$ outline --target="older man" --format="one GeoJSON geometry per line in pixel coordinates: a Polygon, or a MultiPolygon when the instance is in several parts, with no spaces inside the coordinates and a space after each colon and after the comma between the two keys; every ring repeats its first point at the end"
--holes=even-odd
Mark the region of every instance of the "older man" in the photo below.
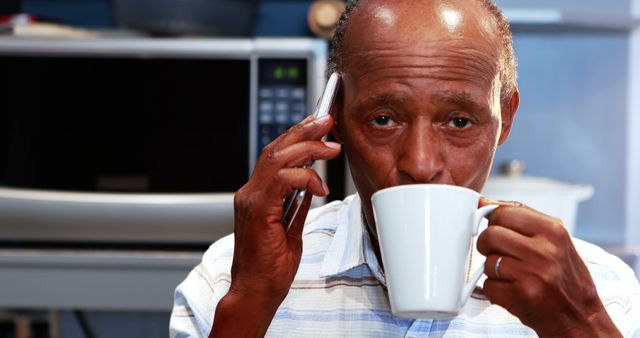
{"type": "Polygon", "coordinates": [[[519,204],[481,200],[481,204],[502,203],[490,218],[490,227],[478,238],[478,252],[486,257],[486,278],[456,318],[444,320],[409,320],[391,315],[370,198],[379,189],[403,184],[436,183],[464,186],[480,192],[487,178],[497,146],[506,142],[519,101],[511,36],[507,22],[490,0],[428,0],[400,1],[364,0],[350,4],[332,44],[332,66],[343,75],[343,94],[333,117],[315,120],[310,117],[267,146],[249,182],[235,194],[235,234],[212,245],[200,264],[176,290],[176,301],[170,325],[173,337],[252,337],[256,336],[323,337],[343,336],[366,337],[468,336],[479,337],[640,337],[640,287],[629,267],[595,247],[570,237],[560,221],[519,204]],[[341,144],[319,141],[331,130],[344,147],[358,194],[311,211],[304,222],[310,199],[305,200],[302,214],[287,233],[281,223],[283,198],[294,189],[306,189],[315,195],[327,195],[327,187],[312,169],[299,168],[310,159],[332,159],[341,152],[341,144]]]}

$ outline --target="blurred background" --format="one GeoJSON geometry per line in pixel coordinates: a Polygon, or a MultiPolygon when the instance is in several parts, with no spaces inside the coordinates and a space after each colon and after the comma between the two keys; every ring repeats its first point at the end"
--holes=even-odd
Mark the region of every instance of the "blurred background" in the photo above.
{"type": "MultiPolygon", "coordinates": [[[[311,111],[324,85],[327,56],[327,42],[344,7],[344,1],[275,0],[1,0],[0,15],[0,337],[167,337],[174,288],[198,262],[209,244],[232,231],[232,193],[246,181],[262,147],[311,111]]],[[[640,275],[640,42],[640,0],[498,0],[512,25],[518,62],[521,105],[509,141],[498,150],[492,175],[484,193],[494,198],[519,200],[562,219],[575,237],[599,244],[623,259],[640,275]]],[[[343,158],[316,166],[333,190],[329,199],[339,199],[354,192],[343,158]]]]}

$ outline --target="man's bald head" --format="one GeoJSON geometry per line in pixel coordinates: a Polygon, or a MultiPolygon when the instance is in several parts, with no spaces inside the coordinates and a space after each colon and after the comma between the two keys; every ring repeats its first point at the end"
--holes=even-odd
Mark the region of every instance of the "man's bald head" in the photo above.
{"type": "Polygon", "coordinates": [[[438,41],[440,34],[457,35],[461,37],[468,36],[468,32],[480,33],[482,42],[494,44],[496,48],[496,70],[499,74],[501,85],[501,97],[508,100],[516,88],[517,68],[513,48],[512,36],[507,19],[503,15],[500,9],[490,0],[478,0],[474,3],[463,0],[419,0],[408,6],[409,1],[354,0],[348,2],[347,8],[338,25],[330,46],[329,72],[339,71],[344,72],[348,65],[350,45],[362,43],[366,45],[367,41],[349,41],[350,27],[353,21],[357,21],[359,29],[366,31],[367,38],[376,39],[376,32],[403,29],[394,36],[402,36],[409,40],[420,42],[425,39],[415,35],[421,31],[428,30],[430,41],[438,41]],[[400,2],[405,8],[395,8],[400,2]],[[364,27],[363,20],[368,24],[364,27]]]}

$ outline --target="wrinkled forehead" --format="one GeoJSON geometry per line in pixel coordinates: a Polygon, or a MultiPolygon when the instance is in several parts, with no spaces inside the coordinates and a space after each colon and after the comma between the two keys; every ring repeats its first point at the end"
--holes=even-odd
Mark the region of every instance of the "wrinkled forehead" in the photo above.
{"type": "MultiPolygon", "coordinates": [[[[362,58],[363,55],[374,55],[378,52],[383,53],[395,52],[406,55],[443,56],[443,61],[447,61],[446,51],[451,51],[456,55],[459,51],[468,52],[470,60],[488,64],[488,67],[482,67],[486,71],[497,71],[499,60],[499,36],[495,20],[479,1],[473,0],[404,0],[400,1],[362,0],[363,2],[353,13],[342,43],[342,54],[346,65],[356,61],[371,61],[362,58]]],[[[496,74],[485,74],[492,77],[496,74]]]]}
{"type": "Polygon", "coordinates": [[[438,40],[455,38],[482,39],[492,42],[497,42],[498,32],[495,19],[482,4],[480,0],[362,0],[362,4],[352,13],[350,28],[356,29],[347,29],[346,39],[352,33],[359,35],[361,29],[373,40],[383,40],[390,39],[408,41],[438,40]]]}

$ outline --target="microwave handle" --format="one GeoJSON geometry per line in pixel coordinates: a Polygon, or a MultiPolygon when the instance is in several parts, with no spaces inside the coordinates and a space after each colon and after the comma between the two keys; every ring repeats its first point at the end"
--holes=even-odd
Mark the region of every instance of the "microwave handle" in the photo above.
{"type": "Polygon", "coordinates": [[[233,231],[233,193],[177,194],[129,194],[70,192],[8,188],[0,188],[0,241],[76,242],[81,241],[86,242],[180,244],[204,244],[211,243],[233,231]]]}

